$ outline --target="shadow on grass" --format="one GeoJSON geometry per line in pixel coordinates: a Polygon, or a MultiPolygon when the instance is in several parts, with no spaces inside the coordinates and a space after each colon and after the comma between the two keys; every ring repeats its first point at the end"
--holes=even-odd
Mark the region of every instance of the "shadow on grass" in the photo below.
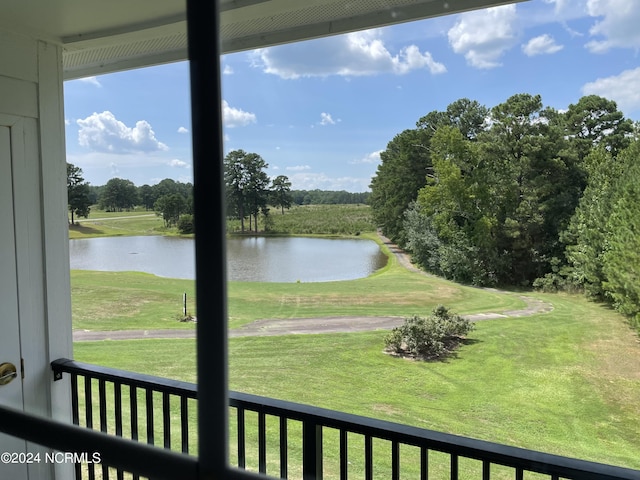
{"type": "Polygon", "coordinates": [[[88,226],[80,223],[75,223],[77,224],[69,225],[69,230],[83,235],[96,235],[105,234],[104,230],[101,230],[92,226],[88,226]]]}
{"type": "Polygon", "coordinates": [[[481,340],[470,338],[459,338],[454,345],[449,345],[447,352],[438,356],[418,356],[404,351],[398,352],[389,350],[385,350],[384,353],[396,358],[420,362],[431,363],[449,363],[450,360],[455,360],[460,358],[460,352],[459,350],[461,346],[472,345],[483,342],[481,340]]]}

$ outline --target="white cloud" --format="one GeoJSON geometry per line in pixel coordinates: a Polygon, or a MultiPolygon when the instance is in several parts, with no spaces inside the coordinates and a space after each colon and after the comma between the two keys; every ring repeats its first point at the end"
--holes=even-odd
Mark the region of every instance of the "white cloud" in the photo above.
{"type": "Polygon", "coordinates": [[[323,126],[336,124],[336,122],[329,113],[323,112],[320,114],[321,118],[319,124],[323,126]]]}
{"type": "Polygon", "coordinates": [[[230,128],[248,125],[252,123],[256,123],[257,119],[256,114],[248,112],[230,106],[227,101],[223,100],[222,104],[223,110],[223,121],[226,127],[230,127],[230,128]]]}
{"type": "Polygon", "coordinates": [[[228,65],[224,65],[223,70],[223,74],[226,75],[230,75],[234,73],[234,71],[232,67],[228,65]]]}
{"type": "Polygon", "coordinates": [[[448,32],[449,43],[455,52],[464,55],[467,61],[471,66],[482,69],[487,69],[500,66],[499,59],[505,52],[517,43],[517,36],[514,26],[517,19],[515,5],[507,5],[461,14],[456,24],[448,32]]]}
{"type": "Polygon", "coordinates": [[[280,76],[285,79],[296,79],[302,77],[325,77],[333,75],[346,76],[366,76],[387,73],[402,75],[412,71],[426,68],[433,74],[446,73],[446,66],[435,61],[429,52],[421,52],[417,46],[411,45],[403,48],[394,55],[387,49],[381,38],[381,30],[370,30],[271,48],[257,49],[252,54],[253,64],[262,68],[264,72],[280,76]]]}
{"type": "Polygon", "coordinates": [[[383,150],[379,150],[368,154],[360,159],[349,162],[351,164],[376,164],[380,163],[380,155],[383,150]]]}
{"type": "Polygon", "coordinates": [[[603,78],[600,78],[593,82],[585,84],[582,89],[583,94],[588,95],[598,95],[617,102],[619,109],[629,116],[630,112],[640,110],[640,67],[634,69],[623,71],[620,75],[603,78]]]}
{"type": "Polygon", "coordinates": [[[290,171],[301,171],[310,170],[311,168],[311,166],[307,165],[300,165],[296,166],[286,167],[285,170],[290,171]]]}
{"type": "Polygon", "coordinates": [[[330,177],[323,173],[299,173],[288,176],[292,184],[292,188],[299,190],[311,190],[315,189],[326,190],[343,190],[353,192],[364,192],[369,190],[370,178],[344,177],[330,177]]]}
{"type": "Polygon", "coordinates": [[[99,88],[103,86],[95,76],[91,76],[89,77],[88,77],[77,79],[77,81],[90,84],[99,88]]]}
{"type": "Polygon", "coordinates": [[[173,159],[169,162],[169,166],[173,167],[184,168],[190,168],[190,164],[181,160],[177,159],[173,159]]]}
{"type": "Polygon", "coordinates": [[[547,34],[546,34],[533,38],[526,44],[522,46],[523,52],[528,56],[533,56],[545,54],[553,54],[563,49],[563,46],[556,44],[554,38],[547,34]]]}
{"type": "Polygon", "coordinates": [[[186,127],[180,126],[177,130],[178,133],[184,134],[189,133],[189,131],[186,127]]]}
{"type": "Polygon", "coordinates": [[[603,17],[591,27],[590,32],[591,36],[600,36],[605,38],[600,40],[593,40],[587,43],[586,47],[593,53],[602,53],[616,47],[640,49],[640,30],[638,26],[640,22],[640,3],[636,0],[588,0],[587,5],[588,14],[593,17],[603,17]]]}
{"type": "Polygon", "coordinates": [[[135,127],[129,127],[119,120],[109,110],[101,113],[94,113],[86,118],[75,121],[80,128],[78,134],[79,144],[95,151],[120,154],[134,152],[151,152],[161,150],[168,150],[167,146],[156,139],[155,134],[150,124],[144,120],[137,121],[135,127]]]}

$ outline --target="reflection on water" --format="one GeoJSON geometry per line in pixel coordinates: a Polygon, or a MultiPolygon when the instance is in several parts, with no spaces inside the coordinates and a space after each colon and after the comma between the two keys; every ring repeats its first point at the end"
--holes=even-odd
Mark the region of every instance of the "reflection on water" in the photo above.
{"type": "MultiPolygon", "coordinates": [[[[375,242],[367,240],[347,239],[324,239],[300,237],[234,237],[227,240],[228,278],[232,281],[293,282],[315,282],[352,279],[365,277],[385,265],[386,259],[375,242]]],[[[195,278],[194,241],[190,239],[158,236],[114,237],[70,240],[71,269],[84,270],[129,271],[142,271],[166,277],[190,279],[195,278]]]]}

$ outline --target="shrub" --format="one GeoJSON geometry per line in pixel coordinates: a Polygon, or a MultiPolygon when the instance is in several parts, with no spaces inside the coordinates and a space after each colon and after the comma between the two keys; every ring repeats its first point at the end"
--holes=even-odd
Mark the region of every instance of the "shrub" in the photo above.
{"type": "Polygon", "coordinates": [[[180,216],[177,226],[181,234],[190,234],[194,233],[194,228],[193,215],[189,214],[185,214],[180,216]]]}
{"type": "Polygon", "coordinates": [[[454,351],[468,333],[473,330],[474,326],[469,320],[451,313],[446,307],[440,305],[434,309],[431,315],[426,318],[414,315],[405,319],[404,324],[393,329],[391,333],[385,338],[385,344],[387,351],[397,355],[425,359],[436,359],[446,357],[454,351]]]}

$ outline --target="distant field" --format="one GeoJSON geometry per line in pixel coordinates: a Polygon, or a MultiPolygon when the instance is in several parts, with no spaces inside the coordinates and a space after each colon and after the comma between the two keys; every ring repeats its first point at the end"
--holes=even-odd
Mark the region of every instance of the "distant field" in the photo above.
{"type": "MultiPolygon", "coordinates": [[[[268,233],[306,235],[316,234],[333,235],[357,235],[364,232],[374,232],[376,228],[371,215],[370,206],[362,204],[351,204],[347,205],[314,205],[294,206],[290,209],[285,209],[284,214],[278,209],[270,209],[268,233]]],[[[231,220],[226,223],[229,232],[240,232],[240,220],[231,220]]],[[[265,225],[261,218],[259,222],[259,229],[264,231],[265,225]]],[[[248,228],[248,222],[245,221],[245,228],[248,228]]]]}
{"type": "MultiPolygon", "coordinates": [[[[295,206],[285,210],[283,215],[279,209],[271,208],[268,228],[266,233],[264,219],[260,216],[259,225],[260,233],[303,235],[339,235],[352,236],[367,232],[374,232],[376,228],[373,222],[369,205],[329,205],[295,206]]],[[[177,228],[166,228],[162,219],[153,212],[142,209],[120,212],[106,212],[93,207],[88,219],[76,219],[78,224],[69,227],[69,237],[73,239],[104,236],[149,235],[179,235],[177,228]]],[[[231,233],[240,233],[240,220],[227,220],[227,230],[231,233]]],[[[245,219],[245,229],[249,230],[249,220],[245,219]]]]}
{"type": "Polygon", "coordinates": [[[89,218],[84,218],[76,219],[76,225],[69,225],[69,239],[85,238],[109,236],[131,236],[177,234],[174,230],[165,228],[162,218],[151,212],[144,210],[139,210],[119,212],[107,212],[92,208],[89,218]]]}

